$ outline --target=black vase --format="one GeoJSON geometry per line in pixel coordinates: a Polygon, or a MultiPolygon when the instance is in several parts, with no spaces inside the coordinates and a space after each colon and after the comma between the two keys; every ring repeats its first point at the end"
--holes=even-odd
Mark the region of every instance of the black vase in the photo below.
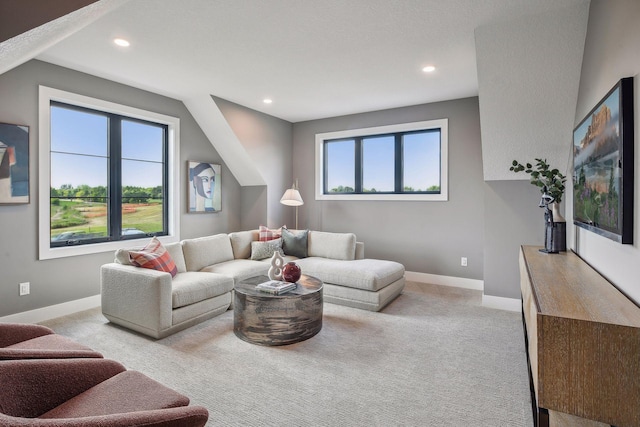
{"type": "Polygon", "coordinates": [[[545,231],[545,249],[540,251],[547,253],[556,253],[566,251],[566,222],[546,222],[545,231]]]}

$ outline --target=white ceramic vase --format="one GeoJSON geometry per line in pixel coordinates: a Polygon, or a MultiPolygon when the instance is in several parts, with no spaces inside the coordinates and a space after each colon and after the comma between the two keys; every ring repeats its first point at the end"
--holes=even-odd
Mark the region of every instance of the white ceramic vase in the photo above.
{"type": "Polygon", "coordinates": [[[269,279],[281,281],[282,279],[282,275],[284,260],[279,251],[275,251],[271,259],[271,266],[268,271],[268,275],[269,279]]]}
{"type": "Polygon", "coordinates": [[[551,209],[553,216],[553,222],[556,223],[566,222],[566,220],[561,214],[559,210],[559,204],[557,203],[552,203],[551,205],[551,209]]]}

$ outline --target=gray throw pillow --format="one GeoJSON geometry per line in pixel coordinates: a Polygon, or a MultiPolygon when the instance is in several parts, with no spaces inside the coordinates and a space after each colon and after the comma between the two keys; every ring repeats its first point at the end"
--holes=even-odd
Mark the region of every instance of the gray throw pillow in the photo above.
{"type": "Polygon", "coordinates": [[[296,234],[283,227],[282,230],[282,245],[285,255],[294,256],[298,258],[306,258],[307,256],[308,230],[300,231],[296,234]]]}
{"type": "Polygon", "coordinates": [[[282,239],[275,239],[269,241],[263,242],[255,241],[251,242],[251,260],[260,260],[272,257],[276,251],[280,253],[280,255],[284,255],[282,251],[282,239]]]}

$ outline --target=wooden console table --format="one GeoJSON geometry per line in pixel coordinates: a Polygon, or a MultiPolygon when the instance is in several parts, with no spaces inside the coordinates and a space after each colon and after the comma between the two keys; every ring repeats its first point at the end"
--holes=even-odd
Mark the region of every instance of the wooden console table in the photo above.
{"type": "Polygon", "coordinates": [[[539,253],[539,247],[523,246],[520,252],[520,269],[524,328],[529,366],[535,425],[540,426],[554,425],[554,419],[573,420],[560,425],[587,425],[587,419],[619,427],[640,426],[640,309],[629,299],[573,252],[562,252],[558,254],[539,253]]]}

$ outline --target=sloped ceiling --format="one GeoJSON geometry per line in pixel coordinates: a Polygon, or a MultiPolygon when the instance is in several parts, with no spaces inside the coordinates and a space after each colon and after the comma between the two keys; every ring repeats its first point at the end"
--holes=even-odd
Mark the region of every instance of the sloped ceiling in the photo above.
{"type": "MultiPolygon", "coordinates": [[[[567,91],[567,103],[548,102],[544,92],[551,98],[558,97],[555,86],[534,83],[536,98],[516,96],[531,81],[512,77],[537,74],[521,56],[506,56],[503,46],[517,52],[516,42],[524,43],[523,52],[530,48],[530,39],[541,38],[547,42],[539,47],[538,73],[548,65],[544,62],[563,58],[556,52],[564,36],[583,38],[584,30],[570,12],[588,10],[588,0],[399,0],[327,0],[323,1],[273,0],[265,2],[242,0],[102,0],[0,44],[0,73],[35,58],[182,100],[242,185],[263,185],[254,163],[230,129],[221,128],[221,115],[210,94],[292,122],[480,95],[485,177],[492,180],[502,178],[486,171],[502,168],[503,161],[490,160],[500,144],[513,144],[517,135],[531,133],[525,106],[542,101],[550,112],[575,104],[575,97],[567,91]],[[507,132],[497,119],[506,111],[496,100],[507,94],[514,117],[507,132]],[[547,24],[548,18],[559,27],[566,25],[554,14],[558,13],[572,22],[564,32],[547,24]],[[132,43],[127,50],[113,45],[113,37],[125,37],[132,43]],[[517,37],[519,29],[513,22],[523,22],[527,37],[517,37]],[[421,67],[432,64],[438,68],[431,74],[422,73],[421,67]],[[513,76],[498,83],[493,82],[494,73],[513,76]],[[261,102],[266,96],[274,100],[269,106],[261,102]]],[[[578,82],[580,69],[561,65],[557,70],[578,82]]],[[[541,141],[533,136],[514,143],[522,149],[541,141]]]]}
{"type": "Polygon", "coordinates": [[[57,0],[54,2],[47,0],[3,0],[0,4],[0,43],[4,41],[26,32],[95,2],[97,0],[57,0]]]}
{"type": "Polygon", "coordinates": [[[85,1],[72,1],[62,0],[59,5],[53,6],[53,2],[49,2],[44,11],[35,14],[37,18],[28,18],[20,26],[12,22],[17,19],[15,15],[28,14],[29,8],[34,2],[30,0],[24,2],[20,1],[3,2],[0,24],[3,28],[3,41],[0,44],[0,74],[18,66],[29,60],[95,21],[109,12],[119,7],[130,0],[102,0],[97,2],[85,1]],[[92,3],[75,11],[74,9],[88,3],[92,3]],[[19,30],[24,32],[15,35],[19,30]],[[14,12],[9,12],[10,7],[14,12]],[[31,28],[32,24],[37,26],[31,28]]]}
{"type": "Polygon", "coordinates": [[[551,165],[568,175],[573,125],[579,86],[589,9],[588,4],[579,4],[572,7],[480,27],[476,31],[476,37],[484,180],[530,179],[526,174],[516,175],[508,169],[513,160],[534,163],[534,158],[546,158],[551,165]]]}

